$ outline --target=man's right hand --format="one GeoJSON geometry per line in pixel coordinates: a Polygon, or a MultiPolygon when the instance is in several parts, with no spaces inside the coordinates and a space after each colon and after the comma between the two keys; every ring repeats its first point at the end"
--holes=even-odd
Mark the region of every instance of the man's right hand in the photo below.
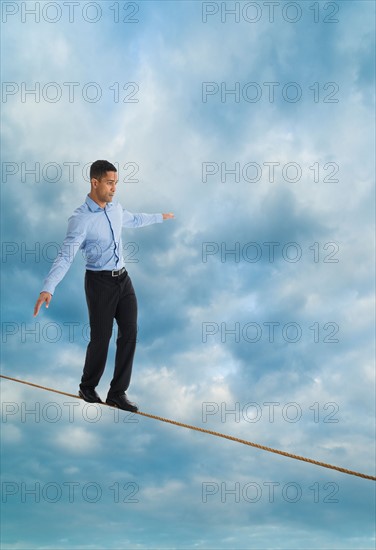
{"type": "Polygon", "coordinates": [[[44,292],[41,292],[37,301],[34,308],[34,316],[35,318],[38,314],[41,307],[44,302],[46,303],[46,307],[47,309],[52,298],[52,296],[50,293],[46,292],[42,291],[44,292]]]}

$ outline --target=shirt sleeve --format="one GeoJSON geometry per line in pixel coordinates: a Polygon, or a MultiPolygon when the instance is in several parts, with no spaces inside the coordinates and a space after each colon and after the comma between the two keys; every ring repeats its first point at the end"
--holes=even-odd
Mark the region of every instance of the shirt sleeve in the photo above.
{"type": "Polygon", "coordinates": [[[163,223],[163,217],[162,213],[146,214],[148,213],[132,213],[123,208],[123,214],[122,227],[133,228],[141,227],[157,223],[163,223]]]}
{"type": "Polygon", "coordinates": [[[57,285],[59,284],[66,274],[70,267],[74,259],[74,258],[85,239],[86,235],[85,225],[80,217],[81,216],[74,215],[69,218],[67,233],[60,250],[44,282],[42,292],[44,291],[53,294],[57,285]]]}

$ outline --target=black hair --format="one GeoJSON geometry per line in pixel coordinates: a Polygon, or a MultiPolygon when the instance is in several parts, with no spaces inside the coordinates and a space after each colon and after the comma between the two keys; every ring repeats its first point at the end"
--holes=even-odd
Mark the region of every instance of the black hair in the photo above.
{"type": "Polygon", "coordinates": [[[96,160],[90,167],[90,180],[93,178],[100,180],[104,175],[105,177],[106,172],[109,171],[117,172],[117,170],[115,166],[106,160],[96,160]]]}

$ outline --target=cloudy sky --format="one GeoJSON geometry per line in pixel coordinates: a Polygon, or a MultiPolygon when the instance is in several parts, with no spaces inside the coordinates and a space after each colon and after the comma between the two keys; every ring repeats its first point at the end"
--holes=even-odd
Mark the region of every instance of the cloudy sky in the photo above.
{"type": "MultiPolygon", "coordinates": [[[[99,2],[2,2],[3,151],[2,156],[2,374],[76,394],[88,340],[88,321],[83,285],[84,261],[80,252],[55,293],[49,309],[32,318],[33,307],[66,230],[67,220],[89,191],[88,166],[96,159],[107,159],[119,166],[118,202],[132,212],[175,212],[175,219],[154,226],[124,231],[124,257],[140,303],[138,345],[129,397],[145,412],[171,418],[368,474],[374,474],[374,65],[374,3],[370,1],[286,2],[275,3],[175,1],[99,2]]],[[[374,547],[374,483],[136,415],[130,416],[2,379],[2,548],[10,550],[43,549],[323,549],[366,549],[374,547]]],[[[115,326],[107,367],[97,391],[105,398],[112,373],[116,333],[115,326]]]]}

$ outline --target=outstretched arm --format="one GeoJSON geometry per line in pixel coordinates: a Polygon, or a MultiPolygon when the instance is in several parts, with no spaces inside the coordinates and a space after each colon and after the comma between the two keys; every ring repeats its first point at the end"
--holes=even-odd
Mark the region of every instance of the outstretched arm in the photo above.
{"type": "Polygon", "coordinates": [[[123,227],[132,228],[142,227],[156,223],[162,223],[166,219],[174,218],[174,213],[164,213],[166,214],[156,213],[151,214],[145,213],[133,213],[123,208],[123,216],[122,225],[123,227]]]}
{"type": "Polygon", "coordinates": [[[77,252],[85,238],[85,227],[76,216],[69,217],[67,233],[60,251],[57,256],[43,285],[42,290],[36,302],[34,309],[34,317],[37,316],[43,303],[46,303],[46,309],[48,307],[56,287],[63,278],[69,269],[77,252]]]}

